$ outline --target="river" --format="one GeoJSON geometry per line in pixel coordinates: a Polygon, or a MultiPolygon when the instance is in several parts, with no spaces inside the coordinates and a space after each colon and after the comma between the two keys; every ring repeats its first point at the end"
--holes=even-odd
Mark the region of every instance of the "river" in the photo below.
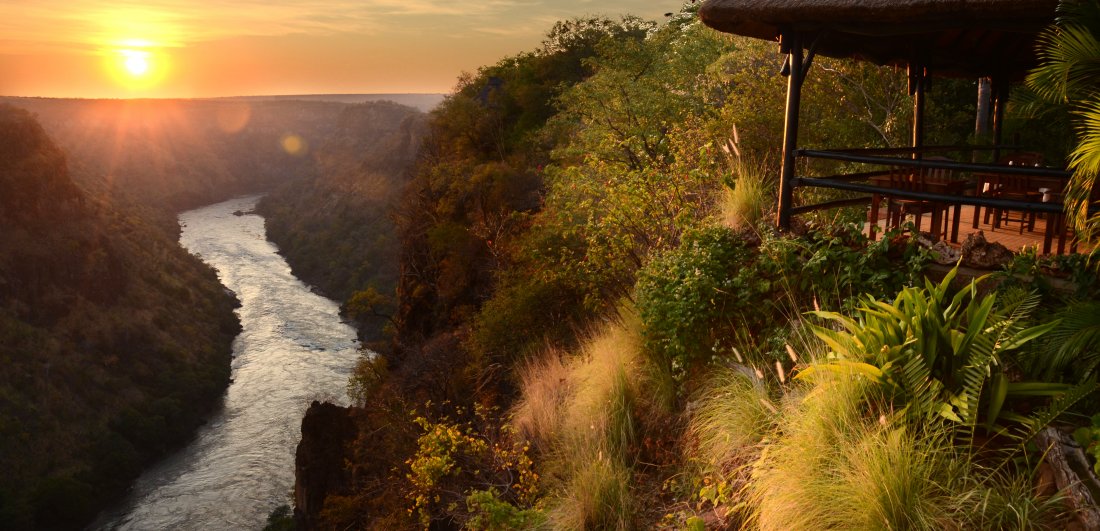
{"type": "Polygon", "coordinates": [[[300,421],[310,401],[318,398],[346,404],[346,382],[359,353],[355,330],[340,320],[337,303],[316,294],[294,276],[288,265],[265,235],[264,220],[256,214],[234,215],[234,212],[251,212],[259,196],[238,198],[183,213],[178,217],[182,228],[181,245],[216,269],[223,285],[234,292],[242,304],[238,311],[243,330],[233,343],[232,382],[226,392],[223,407],[203,426],[189,446],[149,469],[137,480],[129,497],[121,506],[105,514],[92,528],[135,530],[227,530],[262,528],[273,508],[292,502],[294,451],[300,438],[300,421]]]}

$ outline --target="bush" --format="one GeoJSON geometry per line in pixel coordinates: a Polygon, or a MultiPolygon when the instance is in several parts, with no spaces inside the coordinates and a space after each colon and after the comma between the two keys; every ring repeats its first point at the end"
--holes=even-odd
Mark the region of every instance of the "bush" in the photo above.
{"type": "MultiPolygon", "coordinates": [[[[479,491],[493,489],[493,498],[498,502],[529,508],[538,493],[538,476],[533,469],[533,463],[527,454],[528,447],[518,440],[507,427],[499,431],[491,429],[498,422],[488,418],[488,411],[478,408],[472,421],[454,421],[447,417],[433,420],[417,415],[412,421],[422,429],[415,453],[407,462],[409,468],[408,479],[412,488],[407,497],[412,503],[411,512],[417,515],[421,524],[426,528],[433,522],[460,522],[468,518],[460,504],[479,491]],[[498,498],[496,492],[501,492],[504,500],[498,498]]],[[[466,414],[460,407],[456,413],[461,416],[466,414]]],[[[475,501],[482,498],[474,496],[475,501]]]]}
{"type": "Polygon", "coordinates": [[[710,360],[717,352],[729,352],[737,330],[762,331],[777,325],[778,310],[772,299],[773,285],[771,275],[758,269],[756,252],[750,248],[732,231],[726,228],[710,228],[687,234],[679,248],[654,259],[641,271],[636,287],[636,299],[643,325],[643,333],[647,353],[654,355],[654,362],[681,376],[688,367],[710,360]]]}

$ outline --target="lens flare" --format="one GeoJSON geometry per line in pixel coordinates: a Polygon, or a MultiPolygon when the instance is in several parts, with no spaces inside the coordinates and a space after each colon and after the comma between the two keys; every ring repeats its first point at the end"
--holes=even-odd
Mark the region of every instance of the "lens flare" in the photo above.
{"type": "Polygon", "coordinates": [[[305,140],[301,137],[295,134],[290,133],[283,136],[280,142],[282,147],[288,154],[296,156],[302,155],[306,152],[307,146],[305,140]]]}

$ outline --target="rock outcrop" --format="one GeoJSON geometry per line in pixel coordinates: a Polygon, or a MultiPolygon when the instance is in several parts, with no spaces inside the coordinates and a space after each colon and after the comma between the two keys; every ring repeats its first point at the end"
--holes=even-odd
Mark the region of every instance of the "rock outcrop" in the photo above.
{"type": "Polygon", "coordinates": [[[331,493],[344,490],[350,483],[350,477],[344,465],[347,446],[357,438],[357,427],[349,408],[341,407],[328,402],[313,401],[305,414],[302,423],[302,438],[296,450],[295,469],[295,518],[300,529],[313,529],[326,497],[331,493]]]}

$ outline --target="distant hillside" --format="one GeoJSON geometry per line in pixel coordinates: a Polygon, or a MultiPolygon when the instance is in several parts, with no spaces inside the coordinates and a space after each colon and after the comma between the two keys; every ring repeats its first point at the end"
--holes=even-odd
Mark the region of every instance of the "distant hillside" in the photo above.
{"type": "Polygon", "coordinates": [[[187,439],[217,402],[229,380],[231,342],[239,329],[233,310],[235,302],[219,284],[213,271],[177,245],[175,235],[147,222],[151,215],[89,194],[70,178],[66,156],[28,112],[0,103],[0,366],[0,471],[0,529],[74,529],[88,522],[98,509],[122,493],[143,467],[187,439]]]}
{"type": "Polygon", "coordinates": [[[319,101],[336,102],[353,104],[378,101],[388,101],[416,108],[423,112],[429,112],[438,106],[445,99],[445,94],[417,93],[405,94],[320,94],[298,95],[258,96],[244,96],[221,98],[215,98],[215,100],[252,101],[319,101]]]}
{"type": "MultiPolygon", "coordinates": [[[[260,204],[260,211],[267,219],[268,237],[277,244],[299,277],[318,288],[326,295],[343,302],[359,291],[371,288],[380,293],[392,293],[396,282],[399,243],[391,216],[391,207],[403,191],[426,128],[426,115],[404,106],[385,101],[347,107],[336,120],[333,133],[315,152],[318,168],[313,177],[288,183],[265,197],[260,204]]],[[[375,316],[360,316],[360,331],[368,340],[377,338],[384,320],[375,316]]]]}
{"type": "Polygon", "coordinates": [[[73,179],[85,187],[110,197],[128,196],[154,208],[181,210],[268,188],[285,181],[310,175],[316,170],[311,151],[331,133],[335,120],[349,104],[318,101],[261,101],[251,102],[200,100],[93,100],[9,98],[8,103],[29,110],[69,156],[73,179]]]}

